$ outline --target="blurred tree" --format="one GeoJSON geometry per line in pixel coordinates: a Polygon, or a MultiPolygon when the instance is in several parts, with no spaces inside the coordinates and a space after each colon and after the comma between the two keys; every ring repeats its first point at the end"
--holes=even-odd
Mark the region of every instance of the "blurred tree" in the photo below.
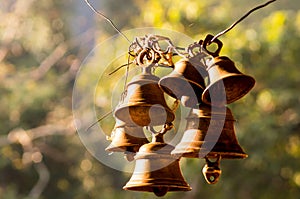
{"type": "MultiPolygon", "coordinates": [[[[0,101],[0,199],[29,198],[123,198],[154,198],[153,194],[123,191],[122,187],[130,176],[105,166],[90,155],[80,141],[73,123],[72,110],[72,91],[76,75],[81,63],[93,46],[114,34],[113,29],[102,19],[94,15],[83,2],[50,0],[37,1],[33,0],[1,1],[0,6],[0,93],[2,97],[0,101]]],[[[296,198],[300,193],[300,109],[298,55],[300,51],[300,19],[299,2],[284,0],[275,3],[254,14],[220,39],[225,43],[221,54],[229,56],[236,64],[240,70],[255,77],[257,83],[253,91],[244,98],[230,106],[237,120],[236,131],[240,143],[249,155],[248,159],[223,161],[222,166],[223,173],[220,182],[212,187],[204,182],[201,172],[203,160],[181,159],[181,166],[186,179],[194,189],[187,193],[168,193],[165,198],[261,198],[296,198]]],[[[150,26],[171,29],[187,34],[196,40],[203,39],[207,33],[215,34],[227,27],[243,13],[263,1],[240,2],[235,0],[221,1],[213,0],[209,1],[149,0],[114,1],[102,0],[98,8],[112,18],[119,28],[126,29],[150,26]]],[[[112,85],[107,84],[103,92],[104,96],[109,96],[112,85]]],[[[108,119],[106,124],[108,132],[113,125],[112,119],[108,119]]],[[[106,110],[100,102],[96,107],[102,112],[106,110]]],[[[106,61],[104,56],[95,60],[100,64],[106,61]]],[[[119,48],[128,49],[125,44],[119,48]]]]}

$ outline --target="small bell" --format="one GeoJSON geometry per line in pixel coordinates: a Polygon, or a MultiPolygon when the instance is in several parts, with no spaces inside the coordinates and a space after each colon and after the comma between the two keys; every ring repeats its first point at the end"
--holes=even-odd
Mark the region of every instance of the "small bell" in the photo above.
{"type": "Polygon", "coordinates": [[[168,144],[164,143],[163,139],[162,134],[154,135],[151,143],[146,144],[142,146],[136,156],[135,155],[136,163],[135,168],[131,178],[123,188],[123,189],[127,190],[138,191],[153,192],[155,195],[160,197],[165,195],[168,191],[187,191],[191,190],[190,186],[186,183],[180,169],[179,163],[179,159],[174,157],[169,153],[175,148],[168,144]]]}
{"type": "Polygon", "coordinates": [[[149,143],[148,139],[146,138],[142,127],[136,126],[131,126],[119,120],[118,119],[111,134],[112,143],[104,150],[112,152],[124,152],[125,156],[125,158],[129,161],[133,161],[133,157],[142,145],[149,143]]]}
{"type": "Polygon", "coordinates": [[[224,159],[246,158],[247,156],[239,144],[235,134],[234,125],[234,119],[232,113],[229,108],[214,107],[214,109],[210,106],[203,104],[196,109],[191,109],[191,110],[187,119],[187,124],[186,129],[180,142],[172,152],[173,156],[174,155],[192,158],[202,158],[206,156],[210,158],[216,158],[219,154],[224,159]]]}
{"type": "Polygon", "coordinates": [[[198,104],[201,99],[202,93],[205,87],[204,79],[203,77],[207,76],[207,72],[205,70],[204,66],[199,65],[197,67],[191,64],[188,59],[182,59],[175,63],[174,71],[168,75],[164,77],[159,81],[159,85],[163,91],[172,97],[181,100],[183,105],[189,107],[193,107],[198,104]]]}
{"type": "Polygon", "coordinates": [[[202,172],[204,176],[204,177],[208,184],[215,184],[219,181],[221,173],[221,170],[219,166],[220,164],[220,156],[218,156],[217,160],[213,162],[212,162],[207,158],[205,158],[206,162],[205,166],[203,167],[202,172]]]}
{"type": "Polygon", "coordinates": [[[115,117],[129,124],[140,126],[147,126],[151,125],[154,126],[161,125],[172,122],[175,118],[173,111],[169,108],[165,101],[163,92],[161,90],[158,85],[159,78],[151,74],[151,66],[147,67],[143,67],[143,73],[134,77],[132,81],[128,83],[127,88],[127,94],[124,99],[117,107],[114,113],[115,117]]]}
{"type": "Polygon", "coordinates": [[[235,67],[234,62],[227,57],[223,56],[219,56],[214,58],[214,63],[207,69],[209,76],[209,84],[203,92],[202,97],[202,101],[207,104],[211,104],[215,106],[222,106],[233,102],[241,98],[249,92],[253,88],[255,84],[255,80],[250,76],[246,75],[242,73],[235,67]]]}

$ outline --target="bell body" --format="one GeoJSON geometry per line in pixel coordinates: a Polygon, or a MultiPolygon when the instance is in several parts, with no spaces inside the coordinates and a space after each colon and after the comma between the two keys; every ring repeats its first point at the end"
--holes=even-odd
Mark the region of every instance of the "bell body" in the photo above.
{"type": "Polygon", "coordinates": [[[127,94],[123,102],[118,105],[114,113],[115,117],[129,124],[141,126],[146,126],[153,125],[151,126],[161,125],[172,122],[174,120],[175,116],[172,110],[168,107],[164,98],[164,95],[158,85],[159,77],[147,73],[146,73],[135,76],[133,79],[127,86],[127,94]]]}
{"type": "Polygon", "coordinates": [[[149,143],[148,139],[146,138],[142,127],[136,126],[126,126],[126,124],[117,121],[117,122],[111,134],[112,143],[105,149],[106,151],[115,152],[125,152],[136,153],[143,144],[149,143]]]}
{"type": "Polygon", "coordinates": [[[229,108],[224,112],[216,110],[213,114],[210,106],[203,105],[196,109],[192,109],[187,118],[187,126],[182,138],[180,142],[172,152],[174,155],[192,158],[201,158],[205,157],[210,158],[215,158],[220,155],[222,159],[226,158],[230,159],[241,158],[246,158],[247,156],[239,144],[236,137],[234,129],[234,119],[232,114],[229,108]]]}
{"type": "Polygon", "coordinates": [[[196,67],[190,63],[187,59],[182,59],[175,63],[174,70],[168,75],[164,77],[159,81],[159,85],[163,91],[172,97],[181,100],[182,104],[185,106],[191,107],[195,106],[198,102],[198,100],[201,100],[202,93],[205,87],[205,85],[203,77],[207,75],[207,73],[204,68],[200,66],[196,67]]]}
{"type": "Polygon", "coordinates": [[[191,90],[193,93],[183,95],[180,100],[182,105],[186,107],[195,108],[197,107],[200,102],[201,104],[201,97],[203,92],[203,88],[198,86],[194,84],[191,84],[191,90]]]}
{"type": "Polygon", "coordinates": [[[253,88],[255,84],[255,80],[250,76],[243,74],[235,67],[234,62],[229,59],[229,58],[224,56],[220,56],[215,58],[212,66],[208,68],[209,80],[209,84],[203,92],[202,97],[202,101],[207,104],[212,104],[215,106],[222,106],[233,102],[241,98],[249,92],[253,88]]]}
{"type": "Polygon", "coordinates": [[[169,191],[187,191],[191,190],[190,186],[185,181],[179,166],[179,159],[175,158],[176,157],[170,155],[170,153],[174,148],[174,147],[165,143],[157,142],[153,142],[148,144],[143,145],[138,152],[135,157],[136,161],[134,172],[131,178],[122,189],[135,191],[154,192],[158,196],[163,196],[169,191]]]}

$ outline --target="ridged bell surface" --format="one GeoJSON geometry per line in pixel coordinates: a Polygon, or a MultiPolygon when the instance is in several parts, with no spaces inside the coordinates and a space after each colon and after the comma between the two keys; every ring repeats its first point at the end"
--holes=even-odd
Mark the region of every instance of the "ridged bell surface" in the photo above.
{"type": "Polygon", "coordinates": [[[211,106],[202,105],[197,109],[192,109],[189,114],[187,118],[187,124],[186,129],[180,142],[172,152],[172,154],[185,157],[196,158],[201,158],[205,157],[212,158],[216,158],[219,154],[223,160],[225,158],[231,159],[240,158],[246,158],[247,154],[243,150],[239,144],[237,138],[235,134],[234,125],[234,119],[232,114],[229,108],[223,109],[224,111],[216,109],[212,114],[211,110],[211,106]]]}
{"type": "Polygon", "coordinates": [[[172,122],[175,118],[173,111],[169,108],[165,101],[163,92],[161,90],[158,85],[159,78],[151,74],[146,73],[135,76],[133,80],[127,85],[127,94],[123,102],[118,105],[114,113],[115,117],[129,124],[141,126],[154,126],[161,125],[172,122]]]}
{"type": "Polygon", "coordinates": [[[160,196],[164,195],[170,191],[187,191],[191,190],[190,186],[186,182],[183,177],[179,165],[179,159],[176,158],[170,155],[170,153],[174,148],[174,147],[165,143],[157,142],[151,142],[153,143],[146,144],[141,147],[135,158],[136,162],[134,172],[131,178],[122,189],[135,191],[154,192],[155,195],[160,196]]]}

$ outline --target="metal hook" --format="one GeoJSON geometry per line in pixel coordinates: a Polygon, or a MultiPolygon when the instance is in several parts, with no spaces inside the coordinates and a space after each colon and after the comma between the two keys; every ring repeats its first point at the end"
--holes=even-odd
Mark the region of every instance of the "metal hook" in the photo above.
{"type": "Polygon", "coordinates": [[[208,53],[209,54],[213,56],[214,57],[220,56],[219,55],[219,54],[223,46],[223,43],[218,39],[217,38],[212,41],[212,39],[215,37],[212,35],[208,34],[203,42],[203,47],[208,53]],[[212,43],[216,43],[218,47],[215,52],[212,52],[207,49],[207,46],[211,45],[212,43]]]}

